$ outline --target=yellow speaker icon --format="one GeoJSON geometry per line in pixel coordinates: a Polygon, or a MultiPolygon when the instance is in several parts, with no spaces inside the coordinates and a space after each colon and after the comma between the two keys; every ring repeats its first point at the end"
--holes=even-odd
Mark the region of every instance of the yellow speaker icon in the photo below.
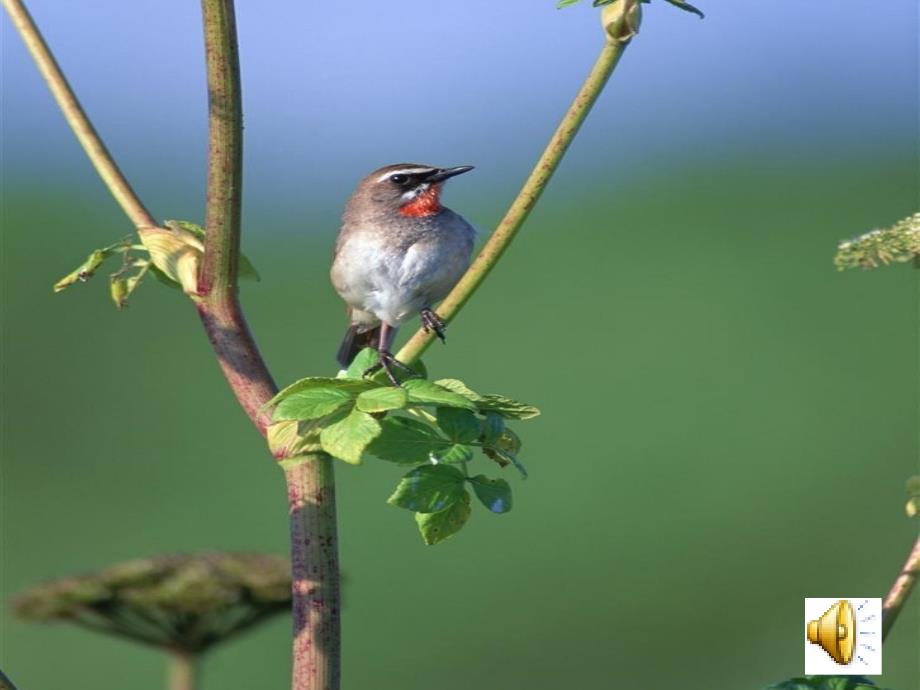
{"type": "Polygon", "coordinates": [[[819,619],[808,622],[807,627],[807,636],[809,641],[822,647],[837,663],[845,665],[850,663],[852,659],[856,633],[856,623],[853,609],[848,600],[840,600],[828,609],[819,619]]]}

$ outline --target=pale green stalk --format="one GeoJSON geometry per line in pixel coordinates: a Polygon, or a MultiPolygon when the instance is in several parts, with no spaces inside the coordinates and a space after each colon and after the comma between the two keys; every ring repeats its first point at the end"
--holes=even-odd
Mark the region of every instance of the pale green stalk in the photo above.
{"type": "Polygon", "coordinates": [[[156,227],[156,222],[137,196],[106,148],[86,114],[25,6],[21,0],[2,0],[3,5],[24,42],[65,118],[88,157],[112,195],[137,229],[156,227]]]}
{"type": "Polygon", "coordinates": [[[901,571],[883,602],[883,613],[882,634],[884,640],[889,633],[910,595],[920,576],[920,538],[918,538],[901,571]]]}
{"type": "MultiPolygon", "coordinates": [[[[496,265],[519,231],[542,194],[612,73],[629,42],[638,30],[641,14],[638,0],[623,0],[606,7],[601,15],[606,40],[592,69],[517,196],[465,274],[436,310],[445,323],[451,321],[469,300],[496,265]]],[[[432,343],[435,336],[421,329],[414,334],[397,355],[397,359],[408,364],[417,360],[432,343]]]]}
{"type": "Polygon", "coordinates": [[[169,658],[168,681],[168,690],[196,690],[199,686],[199,661],[198,656],[183,652],[178,651],[171,654],[169,658]]]}

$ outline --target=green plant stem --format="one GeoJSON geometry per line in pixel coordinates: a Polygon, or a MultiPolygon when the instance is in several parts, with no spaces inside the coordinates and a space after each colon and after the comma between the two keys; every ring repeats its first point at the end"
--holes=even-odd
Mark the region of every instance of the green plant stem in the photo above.
{"type": "Polygon", "coordinates": [[[171,653],[169,658],[168,681],[168,690],[194,690],[198,687],[199,675],[199,660],[197,656],[186,652],[176,651],[171,653]]]}
{"type": "Polygon", "coordinates": [[[920,538],[918,538],[913,547],[902,569],[883,602],[882,636],[884,640],[888,635],[910,595],[920,576],[920,538]]]}
{"type": "Polygon", "coordinates": [[[207,295],[214,291],[236,288],[239,259],[242,170],[242,110],[238,47],[233,0],[202,0],[209,110],[209,136],[206,213],[205,218],[205,252],[199,277],[198,294],[207,295]]]}
{"type": "Polygon", "coordinates": [[[106,148],[86,114],[25,6],[21,0],[2,0],[3,5],[33,58],[66,120],[109,191],[138,230],[157,226],[156,222],[135,193],[106,148]]]}
{"type": "MultiPolygon", "coordinates": [[[[492,234],[462,278],[438,307],[436,311],[445,322],[451,321],[473,295],[495,266],[509,246],[539,199],[595,102],[599,96],[638,27],[638,4],[625,1],[609,6],[615,13],[606,22],[607,38],[592,69],[523,186],[492,234]]],[[[397,359],[407,364],[416,361],[433,342],[435,335],[419,329],[397,354],[397,359]]]]}
{"type": "Polygon", "coordinates": [[[325,453],[283,461],[287,485],[291,532],[291,549],[293,576],[293,657],[292,690],[338,690],[340,683],[341,646],[340,639],[340,581],[338,557],[335,495],[332,458],[325,453]]]}

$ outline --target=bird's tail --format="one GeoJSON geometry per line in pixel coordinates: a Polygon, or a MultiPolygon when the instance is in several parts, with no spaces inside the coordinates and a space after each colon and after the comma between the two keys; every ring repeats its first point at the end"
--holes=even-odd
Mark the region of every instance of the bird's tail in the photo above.
{"type": "Polygon", "coordinates": [[[343,368],[347,368],[358,353],[366,347],[373,346],[378,342],[380,327],[379,325],[366,330],[361,330],[358,325],[352,324],[348,328],[337,353],[337,361],[343,368]]]}

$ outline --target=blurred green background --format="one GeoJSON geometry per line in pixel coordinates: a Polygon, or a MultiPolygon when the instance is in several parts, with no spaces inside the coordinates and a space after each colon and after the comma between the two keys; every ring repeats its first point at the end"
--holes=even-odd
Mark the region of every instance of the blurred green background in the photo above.
{"type": "MultiPolygon", "coordinates": [[[[344,616],[345,689],[624,687],[693,690],[752,690],[802,672],[803,596],[883,596],[903,562],[917,529],[903,516],[904,480],[918,469],[918,273],[905,266],[837,274],[831,261],[837,240],[895,221],[916,209],[915,135],[827,140],[817,122],[801,137],[762,139],[753,131],[730,144],[656,150],[654,161],[613,156],[624,133],[614,126],[625,92],[617,74],[598,112],[512,250],[426,362],[433,377],[460,377],[477,390],[509,394],[542,407],[544,416],[518,426],[531,478],[523,482],[506,471],[515,491],[515,510],[501,517],[477,509],[465,531],[438,547],[424,547],[409,513],[384,504],[401,471],[382,462],[337,467],[342,560],[348,578],[344,616]],[[589,155],[592,142],[610,142],[602,157],[589,155]]],[[[92,250],[126,234],[127,225],[70,141],[18,166],[5,162],[3,196],[2,596],[41,580],[153,553],[220,548],[287,552],[287,523],[283,479],[226,388],[190,305],[178,294],[150,281],[120,314],[108,302],[105,274],[55,297],[49,286],[92,250]]],[[[244,283],[243,299],[252,327],[279,382],[332,372],[345,315],[326,278],[338,213],[352,182],[335,180],[326,194],[309,187],[324,171],[306,161],[298,174],[305,191],[274,200],[257,165],[245,214],[245,249],[262,274],[262,283],[244,283]]],[[[25,688],[155,689],[162,686],[163,662],[154,652],[65,627],[18,623],[4,610],[0,632],[0,664],[25,688]]],[[[289,678],[289,621],[281,619],[216,651],[205,663],[205,688],[284,688],[289,678]]],[[[493,226],[556,117],[554,113],[505,160],[453,184],[448,202],[484,228],[493,226]]],[[[141,192],[158,216],[200,220],[200,165],[167,172],[154,141],[124,147],[141,192]]],[[[886,644],[882,685],[898,690],[920,687],[920,597],[915,597],[886,644]]],[[[439,150],[414,141],[409,156],[441,164],[482,163],[439,150]]],[[[385,161],[349,151],[349,180],[385,161]]],[[[587,63],[581,60],[559,90],[557,115],[587,63]]],[[[63,142],[66,132],[46,100],[38,102],[63,142]]],[[[113,134],[131,140],[131,122],[119,122],[113,134]]],[[[246,129],[258,151],[260,129],[246,129]]]]}

